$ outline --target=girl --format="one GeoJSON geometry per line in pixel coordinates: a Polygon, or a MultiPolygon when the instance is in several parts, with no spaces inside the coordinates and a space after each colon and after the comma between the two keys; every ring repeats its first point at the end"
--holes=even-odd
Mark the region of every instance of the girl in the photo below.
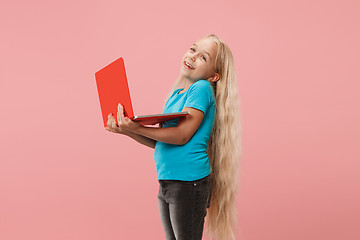
{"type": "Polygon", "coordinates": [[[127,135],[140,143],[155,149],[154,156],[159,185],[158,201],[161,220],[166,239],[197,240],[202,239],[204,222],[206,222],[206,233],[211,239],[226,240],[235,239],[235,230],[237,219],[235,199],[238,185],[238,171],[240,152],[240,134],[239,103],[234,61],[233,56],[228,46],[216,34],[209,34],[192,45],[182,58],[180,74],[165,102],[163,113],[185,111],[189,111],[189,115],[165,122],[157,128],[143,126],[123,116],[123,107],[119,104],[117,116],[118,126],[114,118],[110,113],[106,130],[113,132],[127,135]]]}

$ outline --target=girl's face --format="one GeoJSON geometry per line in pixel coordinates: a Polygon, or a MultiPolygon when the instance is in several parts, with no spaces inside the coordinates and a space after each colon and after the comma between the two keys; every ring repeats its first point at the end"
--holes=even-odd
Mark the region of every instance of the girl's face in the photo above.
{"type": "Polygon", "coordinates": [[[194,82],[201,79],[210,80],[209,78],[217,74],[218,75],[215,71],[215,60],[217,52],[217,44],[209,38],[204,38],[199,40],[189,48],[187,52],[183,55],[181,69],[180,74],[184,77],[194,82]],[[191,66],[186,66],[189,64],[191,66]]]}

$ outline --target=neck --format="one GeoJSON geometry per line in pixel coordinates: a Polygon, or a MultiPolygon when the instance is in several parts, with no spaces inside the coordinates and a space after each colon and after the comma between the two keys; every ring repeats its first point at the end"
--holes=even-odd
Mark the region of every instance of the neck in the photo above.
{"type": "Polygon", "coordinates": [[[182,81],[184,82],[184,87],[183,91],[186,91],[190,86],[191,85],[195,82],[195,81],[185,77],[182,77],[182,81]]]}

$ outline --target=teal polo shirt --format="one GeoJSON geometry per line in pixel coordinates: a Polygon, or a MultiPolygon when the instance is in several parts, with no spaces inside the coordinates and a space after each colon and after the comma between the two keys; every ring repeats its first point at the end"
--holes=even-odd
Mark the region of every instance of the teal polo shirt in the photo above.
{"type": "MultiPolygon", "coordinates": [[[[155,148],[154,155],[158,180],[173,180],[194,181],[206,177],[211,173],[211,169],[207,152],[207,145],[215,120],[215,109],[216,107],[214,91],[210,83],[206,80],[202,80],[195,81],[185,92],[178,94],[182,89],[176,89],[166,103],[163,113],[181,112],[184,107],[191,107],[200,110],[205,113],[202,121],[195,133],[187,143],[183,145],[168,144],[163,142],[157,141],[155,148]]],[[[163,128],[168,127],[176,127],[179,120],[179,118],[163,122],[163,128]]]]}

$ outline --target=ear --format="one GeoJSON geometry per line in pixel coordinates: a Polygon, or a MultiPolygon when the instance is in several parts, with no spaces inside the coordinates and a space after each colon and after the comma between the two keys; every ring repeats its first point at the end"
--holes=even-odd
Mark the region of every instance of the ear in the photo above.
{"type": "Polygon", "coordinates": [[[213,73],[215,74],[207,79],[207,80],[211,82],[212,83],[214,83],[220,79],[220,74],[216,73],[213,73]]]}

